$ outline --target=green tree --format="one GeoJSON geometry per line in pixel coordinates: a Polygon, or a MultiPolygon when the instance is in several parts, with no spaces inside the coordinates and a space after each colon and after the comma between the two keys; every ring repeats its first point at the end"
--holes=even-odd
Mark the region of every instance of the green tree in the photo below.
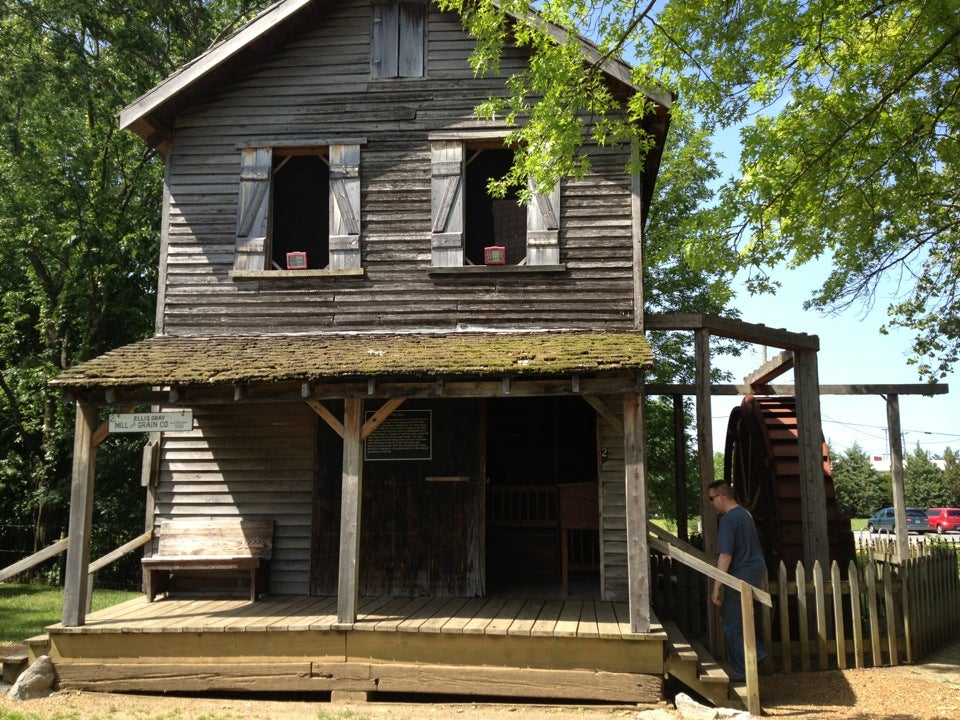
{"type": "MultiPolygon", "coordinates": [[[[201,0],[119,2],[115,0],[2,0],[0,42],[0,196],[0,418],[0,516],[32,524],[37,546],[64,532],[69,489],[74,412],[45,384],[63,368],[152,333],[156,284],[162,163],[136,136],[118,131],[116,116],[123,107],[248,14],[250,3],[233,0],[212,3],[201,0]]],[[[98,476],[97,513],[110,501],[142,524],[142,510],[137,518],[139,458],[134,446],[114,466],[104,462],[98,476]]]]}
{"type": "Polygon", "coordinates": [[[944,482],[944,473],[935,462],[930,453],[924,450],[918,443],[913,452],[906,456],[904,460],[904,488],[905,500],[908,505],[924,508],[944,506],[948,500],[944,482]]]}
{"type": "Polygon", "coordinates": [[[698,267],[746,272],[751,291],[775,291],[771,267],[797,267],[822,256],[831,259],[834,270],[808,303],[831,311],[878,299],[877,286],[889,279],[898,292],[888,306],[889,323],[914,332],[912,361],[922,377],[936,378],[952,368],[960,354],[960,292],[956,259],[960,236],[956,215],[960,121],[960,19],[955,0],[908,0],[897,3],[855,0],[839,3],[798,3],[793,0],[744,0],[737,3],[617,0],[598,5],[564,0],[536,4],[547,24],[530,14],[527,0],[440,0],[461,13],[467,28],[481,40],[472,62],[479,73],[493,68],[508,30],[538,57],[528,70],[511,79],[511,98],[490,100],[479,113],[527,119],[528,125],[516,133],[528,152],[519,156],[511,181],[531,175],[546,184],[584,170],[584,160],[577,152],[586,129],[577,114],[609,115],[589,130],[601,142],[635,139],[642,149],[650,143],[637,121],[649,113],[649,103],[638,97],[626,108],[598,74],[585,67],[574,39],[555,41],[550,22],[592,37],[603,54],[636,60],[635,83],[679,91],[672,117],[698,117],[706,128],[739,128],[743,147],[739,175],[723,186],[714,214],[699,217],[716,231],[694,238],[681,233],[666,239],[698,267]]]}
{"type": "Polygon", "coordinates": [[[948,447],[944,451],[943,462],[944,460],[944,487],[946,494],[946,505],[950,507],[960,507],[960,454],[948,447]]]}
{"type": "Polygon", "coordinates": [[[832,462],[833,479],[839,513],[847,517],[856,518],[868,517],[879,508],[892,504],[892,492],[889,480],[885,482],[880,473],[873,468],[865,451],[856,442],[832,462]]]}

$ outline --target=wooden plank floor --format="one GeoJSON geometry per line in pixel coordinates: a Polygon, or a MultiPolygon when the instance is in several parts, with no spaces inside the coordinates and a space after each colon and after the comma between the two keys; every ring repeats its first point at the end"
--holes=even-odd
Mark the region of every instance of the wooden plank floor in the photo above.
{"type": "MultiPolygon", "coordinates": [[[[487,635],[637,640],[666,638],[662,628],[655,620],[650,633],[634,633],[630,631],[626,604],[575,599],[557,600],[491,598],[411,598],[367,597],[360,600],[357,620],[352,631],[434,634],[480,634],[487,635]]],[[[332,630],[337,622],[336,597],[266,596],[254,604],[245,599],[191,598],[167,598],[148,603],[145,598],[138,598],[89,614],[83,627],[49,626],[48,632],[56,634],[218,632],[233,631],[283,631],[332,630]]]]}
{"type": "Polygon", "coordinates": [[[555,698],[626,702],[660,702],[667,634],[657,621],[648,633],[630,633],[626,604],[578,598],[430,598],[364,597],[359,601],[357,622],[346,629],[337,622],[337,598],[273,595],[252,603],[247,598],[169,597],[149,603],[144,596],[88,615],[82,627],[51,626],[30,652],[52,656],[62,688],[122,692],[215,691],[409,693],[432,693],[555,698]]]}

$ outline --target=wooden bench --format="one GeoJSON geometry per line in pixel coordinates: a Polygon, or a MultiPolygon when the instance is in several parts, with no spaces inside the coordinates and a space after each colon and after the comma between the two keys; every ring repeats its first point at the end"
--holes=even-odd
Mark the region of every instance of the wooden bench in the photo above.
{"type": "Polygon", "coordinates": [[[157,550],[153,556],[142,559],[145,590],[148,600],[152,602],[157,596],[170,590],[176,573],[248,573],[251,603],[267,589],[269,563],[272,553],[274,522],[270,520],[235,519],[174,519],[161,521],[156,528],[157,550]]]}

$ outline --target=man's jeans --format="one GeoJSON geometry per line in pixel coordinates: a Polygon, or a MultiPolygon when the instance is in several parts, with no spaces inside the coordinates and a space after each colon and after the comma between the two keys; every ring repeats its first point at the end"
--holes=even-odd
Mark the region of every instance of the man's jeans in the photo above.
{"type": "MultiPolygon", "coordinates": [[[[720,611],[727,643],[727,653],[733,672],[733,678],[742,679],[745,675],[745,666],[743,640],[743,632],[740,593],[724,586],[724,596],[720,611]]],[[[758,663],[766,659],[767,654],[762,644],[757,640],[757,659],[758,663]]]]}

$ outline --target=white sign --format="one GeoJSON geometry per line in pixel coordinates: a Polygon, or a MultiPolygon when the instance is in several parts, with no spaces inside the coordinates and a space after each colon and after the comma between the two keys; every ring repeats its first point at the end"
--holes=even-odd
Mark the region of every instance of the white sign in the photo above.
{"type": "Polygon", "coordinates": [[[193,427],[192,410],[174,411],[151,413],[109,414],[109,432],[114,433],[156,432],[175,431],[190,431],[193,427]]]}

